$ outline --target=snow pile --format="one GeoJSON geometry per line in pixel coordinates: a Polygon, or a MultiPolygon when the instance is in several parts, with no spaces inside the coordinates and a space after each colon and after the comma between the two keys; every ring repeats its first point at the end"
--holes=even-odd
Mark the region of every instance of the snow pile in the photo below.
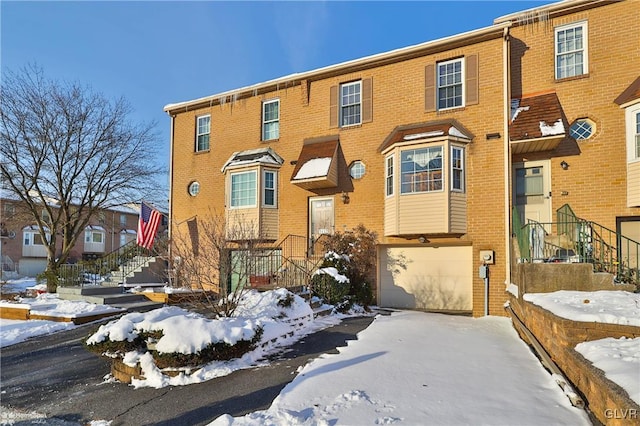
{"type": "Polygon", "coordinates": [[[542,136],[548,136],[559,135],[565,133],[564,125],[563,124],[562,119],[558,119],[556,122],[549,126],[545,121],[539,121],[539,126],[542,136]]]}
{"type": "Polygon", "coordinates": [[[631,399],[640,405],[640,338],[636,338],[630,339],[623,337],[619,339],[611,338],[607,338],[594,341],[584,342],[576,345],[575,349],[594,365],[597,368],[603,371],[608,379],[616,383],[627,391],[631,399]]]}
{"type": "Polygon", "coordinates": [[[541,307],[559,317],[575,321],[640,326],[640,294],[623,291],[600,291],[590,292],[562,290],[550,293],[535,293],[523,295],[524,300],[541,307]]]}
{"type": "Polygon", "coordinates": [[[90,345],[110,341],[133,341],[143,332],[162,331],[162,336],[155,343],[155,349],[161,353],[196,354],[209,345],[223,342],[233,346],[240,341],[249,341],[255,337],[258,329],[262,330],[261,338],[255,349],[240,358],[227,361],[212,362],[202,367],[194,366],[195,371],[186,370],[174,377],[169,377],[156,367],[151,353],[134,351],[123,354],[123,362],[129,365],[140,364],[144,376],[142,380],[133,380],[132,385],[136,387],[148,386],[157,388],[197,383],[227,374],[238,369],[253,367],[272,350],[292,343],[308,333],[327,326],[331,322],[321,323],[314,323],[312,310],[302,298],[283,288],[267,292],[249,291],[242,296],[232,318],[209,319],[175,306],[161,308],[145,313],[131,313],[100,327],[86,342],[90,345]]]}

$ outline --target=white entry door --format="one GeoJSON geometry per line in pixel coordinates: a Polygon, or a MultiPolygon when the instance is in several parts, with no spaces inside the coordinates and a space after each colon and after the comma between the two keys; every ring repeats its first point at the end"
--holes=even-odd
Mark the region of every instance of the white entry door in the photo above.
{"type": "Polygon", "coordinates": [[[310,237],[315,241],[320,235],[327,234],[333,234],[334,230],[334,209],[333,198],[310,198],[309,217],[310,237]]]}
{"type": "Polygon", "coordinates": [[[513,202],[520,216],[520,220],[523,225],[530,219],[542,223],[548,223],[552,222],[550,173],[550,160],[541,160],[514,164],[513,174],[515,181],[513,188],[513,202]]]}

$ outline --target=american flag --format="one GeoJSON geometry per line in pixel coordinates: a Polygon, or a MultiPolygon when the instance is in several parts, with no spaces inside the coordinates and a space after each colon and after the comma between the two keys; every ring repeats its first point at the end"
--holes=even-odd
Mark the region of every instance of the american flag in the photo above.
{"type": "Polygon", "coordinates": [[[137,237],[137,244],[150,250],[153,246],[156,233],[161,220],[161,213],[145,204],[147,203],[142,202],[139,218],[137,237]]]}

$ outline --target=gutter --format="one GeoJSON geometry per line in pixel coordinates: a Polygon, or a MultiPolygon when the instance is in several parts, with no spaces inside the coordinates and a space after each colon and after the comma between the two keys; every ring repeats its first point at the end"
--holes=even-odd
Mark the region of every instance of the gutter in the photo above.
{"type": "Polygon", "coordinates": [[[511,192],[511,166],[510,137],[509,128],[511,87],[510,74],[510,42],[509,25],[503,29],[503,136],[503,159],[504,181],[504,213],[505,265],[505,289],[511,281],[511,266],[512,262],[511,237],[511,223],[510,218],[511,210],[510,206],[511,192]]]}

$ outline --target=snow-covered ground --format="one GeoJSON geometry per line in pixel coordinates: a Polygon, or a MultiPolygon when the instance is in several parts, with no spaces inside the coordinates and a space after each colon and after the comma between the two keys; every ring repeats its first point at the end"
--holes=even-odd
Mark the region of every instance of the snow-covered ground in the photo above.
{"type": "MultiPolygon", "coordinates": [[[[289,385],[285,387],[269,409],[237,418],[222,415],[211,424],[218,425],[285,425],[376,424],[509,424],[528,425],[551,424],[590,424],[585,412],[571,406],[553,378],[542,366],[516,334],[508,318],[496,317],[472,318],[413,312],[396,312],[388,316],[379,315],[371,325],[337,354],[326,355],[307,364],[289,385]]],[[[640,295],[622,292],[558,292],[545,295],[527,295],[527,299],[563,317],[576,320],[635,325],[635,319],[640,318],[640,295]],[[588,319],[583,319],[587,309],[588,319]]],[[[624,388],[637,403],[639,398],[638,383],[634,378],[640,377],[640,339],[605,339],[578,345],[577,349],[614,381],[624,388]]],[[[25,340],[18,336],[25,329],[5,320],[0,321],[0,337],[1,343],[25,340]]],[[[295,331],[298,338],[305,333],[340,322],[340,317],[333,316],[302,330],[295,331]]],[[[227,363],[207,366],[213,370],[221,366],[230,370],[244,367],[227,363]]],[[[180,345],[180,336],[175,336],[170,344],[180,345]]],[[[268,309],[265,305],[255,304],[255,308],[268,309]]],[[[42,326],[42,333],[51,332],[42,326]]],[[[50,297],[48,303],[55,304],[50,297]]]]}

